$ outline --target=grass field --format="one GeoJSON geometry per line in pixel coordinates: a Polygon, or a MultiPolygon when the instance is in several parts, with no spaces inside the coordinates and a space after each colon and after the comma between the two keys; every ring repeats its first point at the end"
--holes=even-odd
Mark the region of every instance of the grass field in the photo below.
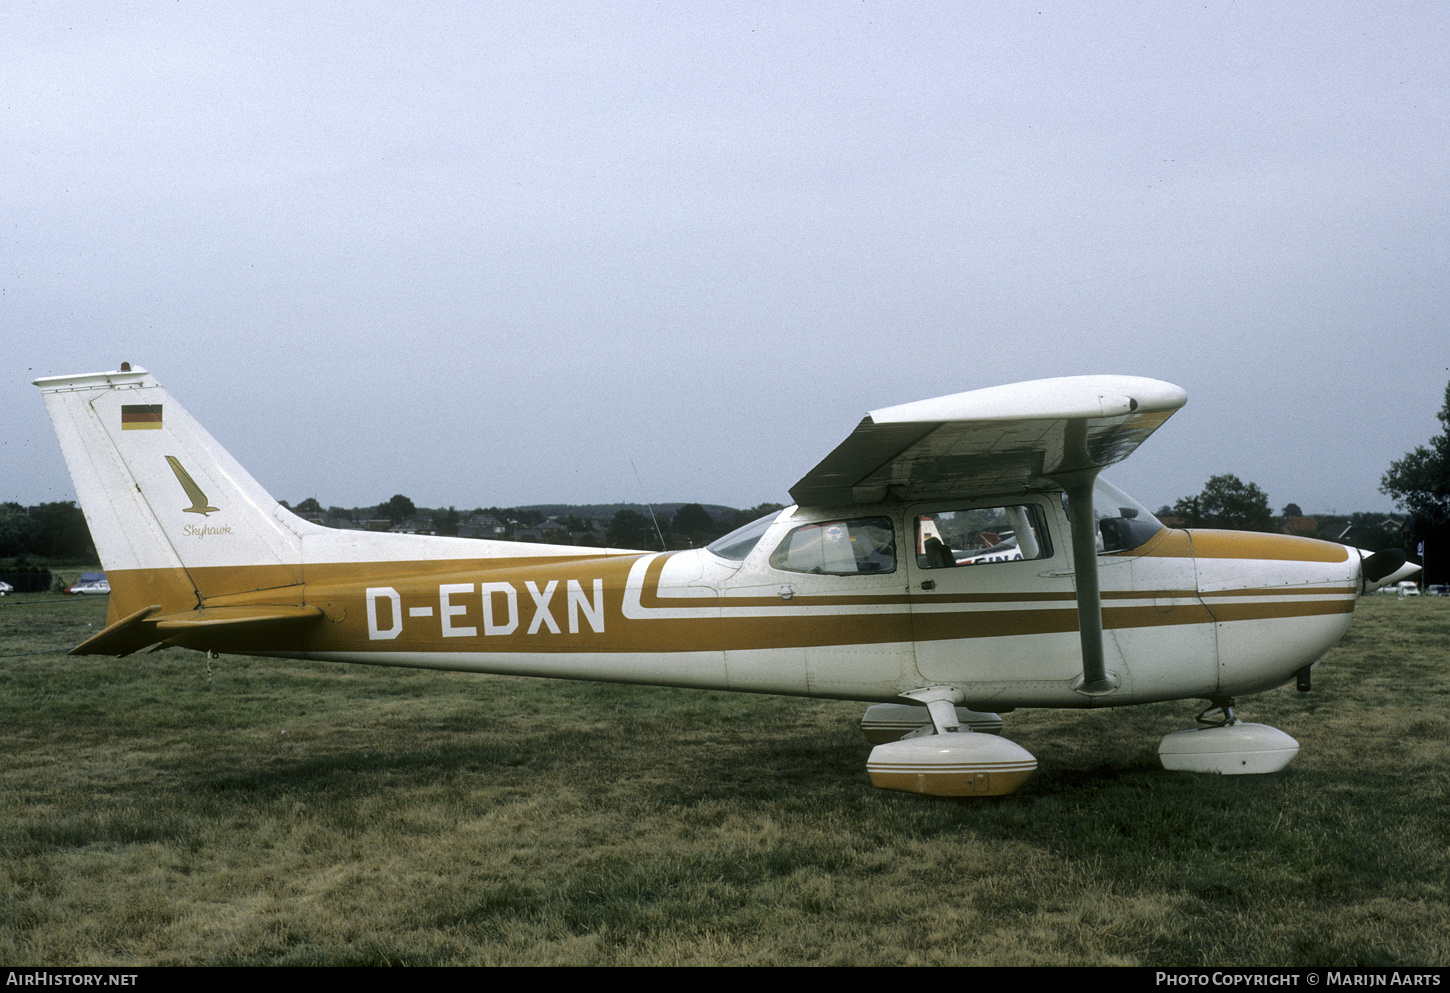
{"type": "Polygon", "coordinates": [[[1298,738],[1303,751],[1286,772],[1268,777],[1205,777],[1162,771],[1155,754],[1160,736],[1193,723],[1194,702],[1090,713],[1025,711],[1007,716],[1006,734],[1039,757],[1039,773],[1010,799],[957,801],[875,791],[868,785],[857,703],[257,660],[177,651],[114,660],[61,654],[103,625],[104,603],[34,595],[0,600],[0,961],[12,964],[1184,964],[1450,964],[1450,599],[1363,600],[1354,629],[1317,671],[1311,695],[1287,688],[1239,701],[1241,718],[1273,724],[1298,738]]]}

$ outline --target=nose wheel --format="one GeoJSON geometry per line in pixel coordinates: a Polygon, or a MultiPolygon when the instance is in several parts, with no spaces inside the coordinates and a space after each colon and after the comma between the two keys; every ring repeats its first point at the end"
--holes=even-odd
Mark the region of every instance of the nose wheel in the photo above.
{"type": "Polygon", "coordinates": [[[1197,727],[1172,733],[1163,738],[1159,747],[1160,760],[1166,769],[1226,775],[1263,774],[1281,771],[1297,755],[1299,748],[1297,741],[1282,731],[1267,725],[1241,722],[1236,715],[1233,697],[1212,698],[1208,706],[1196,716],[1197,727]]]}

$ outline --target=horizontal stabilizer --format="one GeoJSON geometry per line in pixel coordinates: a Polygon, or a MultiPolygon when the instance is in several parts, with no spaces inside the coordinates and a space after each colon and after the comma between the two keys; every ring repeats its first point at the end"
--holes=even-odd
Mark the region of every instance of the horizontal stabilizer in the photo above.
{"type": "Polygon", "coordinates": [[[202,608],[184,613],[164,615],[153,619],[159,631],[171,633],[183,631],[230,629],[235,630],[263,625],[291,625],[321,617],[321,609],[314,606],[267,606],[223,606],[202,608]]]}
{"type": "Polygon", "coordinates": [[[71,655],[109,655],[119,657],[133,653],[160,639],[155,636],[154,625],[143,626],[144,620],[163,609],[160,605],[149,605],[118,620],[67,653],[71,655]]]}
{"type": "Polygon", "coordinates": [[[118,621],[70,651],[72,655],[91,654],[124,656],[160,642],[200,648],[224,643],[228,639],[265,633],[274,634],[284,629],[300,627],[323,616],[321,609],[314,606],[221,606],[168,614],[156,614],[161,608],[153,604],[118,621]]]}

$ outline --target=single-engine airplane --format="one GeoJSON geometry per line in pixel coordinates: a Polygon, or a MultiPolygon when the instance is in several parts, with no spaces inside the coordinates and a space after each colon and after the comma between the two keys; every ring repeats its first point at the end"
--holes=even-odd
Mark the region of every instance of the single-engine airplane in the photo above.
{"type": "Polygon", "coordinates": [[[146,371],[123,364],[119,371],[37,379],[112,589],[107,627],[71,652],[117,656],[170,646],[251,655],[867,700],[868,774],[878,787],[936,795],[999,795],[1014,792],[1037,768],[1032,754],[1000,735],[1002,712],[1021,707],[1084,708],[1201,698],[1200,726],[1165,736],[1159,754],[1167,768],[1222,773],[1277,772],[1297,754],[1298,743],[1278,729],[1238,721],[1233,700],[1296,679],[1307,689],[1310,668],[1346,631],[1358,596],[1416,570],[1402,555],[1282,535],[1169,528],[1098,474],[1127,456],[1187,400],[1179,386],[1134,376],[1082,376],[1006,385],[875,410],[789,491],[795,503],[698,549],[663,553],[339,530],[309,524],[278,504],[146,371]]]}

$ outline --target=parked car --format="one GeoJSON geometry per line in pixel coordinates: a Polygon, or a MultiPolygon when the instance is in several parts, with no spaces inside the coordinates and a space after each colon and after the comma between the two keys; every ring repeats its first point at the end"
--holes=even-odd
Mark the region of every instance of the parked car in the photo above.
{"type": "MultiPolygon", "coordinates": [[[[78,587],[99,583],[109,583],[106,574],[100,571],[82,572],[76,582],[64,588],[63,593],[78,593],[78,587]]],[[[92,593],[96,590],[86,590],[82,592],[92,593]]],[[[109,592],[108,585],[105,592],[109,592]]]]}
{"type": "Polygon", "coordinates": [[[3,596],[13,592],[13,586],[0,580],[0,596],[3,596]]]}
{"type": "Polygon", "coordinates": [[[1420,596],[1421,592],[1417,584],[1411,580],[1405,580],[1397,584],[1397,589],[1400,596],[1420,596]]]}
{"type": "Polygon", "coordinates": [[[1425,593],[1430,596],[1450,596],[1450,586],[1442,584],[1436,584],[1427,587],[1425,593]]]}
{"type": "Polygon", "coordinates": [[[103,580],[76,583],[67,588],[66,592],[75,595],[109,595],[111,591],[108,580],[103,580]]]}

